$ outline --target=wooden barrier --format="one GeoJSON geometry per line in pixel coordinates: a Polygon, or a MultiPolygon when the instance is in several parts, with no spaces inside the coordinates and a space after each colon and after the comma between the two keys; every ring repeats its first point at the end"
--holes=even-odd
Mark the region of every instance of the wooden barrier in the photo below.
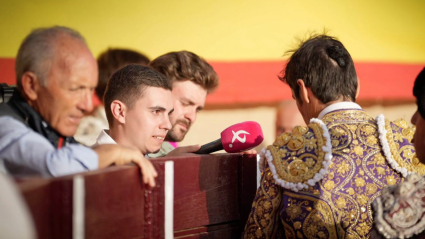
{"type": "Polygon", "coordinates": [[[239,238],[247,219],[256,190],[257,172],[256,155],[221,154],[156,159],[151,160],[159,174],[156,180],[157,184],[156,188],[149,188],[141,183],[141,176],[139,168],[133,165],[113,167],[85,173],[50,179],[35,178],[17,179],[18,185],[29,207],[34,220],[39,238],[224,238],[239,238]]]}

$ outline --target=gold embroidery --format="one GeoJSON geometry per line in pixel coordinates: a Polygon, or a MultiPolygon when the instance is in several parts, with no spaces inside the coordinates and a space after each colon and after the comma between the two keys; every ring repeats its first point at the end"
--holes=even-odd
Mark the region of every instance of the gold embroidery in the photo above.
{"type": "Polygon", "coordinates": [[[407,159],[413,158],[414,153],[413,153],[411,148],[406,148],[408,149],[404,149],[402,153],[402,154],[404,158],[409,158],[407,159]]]}
{"type": "Polygon", "coordinates": [[[294,223],[294,228],[298,230],[302,228],[302,223],[298,221],[294,223]]]}
{"type": "Polygon", "coordinates": [[[335,227],[335,223],[333,219],[332,212],[330,208],[327,204],[320,200],[317,200],[315,206],[315,208],[305,219],[303,231],[307,238],[316,238],[316,234],[320,238],[337,238],[335,227]],[[313,228],[310,231],[309,228],[313,228]],[[317,233],[310,233],[315,232],[317,233]]]}
{"type": "Polygon", "coordinates": [[[301,232],[299,231],[297,231],[297,237],[299,238],[303,238],[303,236],[301,232]]]}
{"type": "Polygon", "coordinates": [[[359,233],[360,236],[364,236],[369,233],[369,232],[371,228],[366,222],[363,222],[358,225],[360,226],[357,226],[355,230],[359,233]]]}
{"type": "Polygon", "coordinates": [[[337,201],[336,202],[337,207],[341,209],[345,208],[346,204],[346,202],[344,198],[343,197],[339,197],[337,201]]]}
{"type": "Polygon", "coordinates": [[[378,175],[385,175],[385,169],[381,167],[378,167],[376,168],[378,175]]]}
{"type": "Polygon", "coordinates": [[[305,141],[305,138],[302,136],[296,135],[292,135],[290,140],[287,145],[287,146],[289,150],[294,151],[301,149],[304,145],[305,141]]]}
{"type": "Polygon", "coordinates": [[[282,222],[284,229],[285,233],[285,237],[288,239],[294,239],[295,237],[295,233],[293,229],[286,223],[282,220],[281,222],[282,222]]]}
{"type": "Polygon", "coordinates": [[[366,135],[372,135],[376,133],[376,128],[375,128],[370,125],[367,125],[361,129],[366,135]]]}
{"type": "Polygon", "coordinates": [[[343,161],[339,166],[337,170],[337,173],[344,174],[350,170],[350,166],[347,162],[343,161]]]}
{"type": "Polygon", "coordinates": [[[413,156],[412,162],[414,165],[418,165],[420,162],[417,157],[416,154],[413,156]]]}
{"type": "Polygon", "coordinates": [[[354,149],[355,154],[359,156],[363,156],[363,148],[360,146],[356,146],[354,149]]]}
{"type": "Polygon", "coordinates": [[[308,169],[306,165],[303,161],[298,159],[294,159],[294,161],[289,164],[289,171],[292,176],[304,175],[307,171],[308,169]]]}
{"type": "Polygon", "coordinates": [[[271,230],[276,229],[273,225],[274,225],[276,216],[281,200],[282,196],[281,191],[282,189],[273,182],[273,177],[267,163],[264,170],[262,173],[261,184],[257,191],[255,199],[252,205],[252,210],[250,214],[249,218],[245,227],[244,238],[270,238],[270,235],[274,232],[271,230]]]}
{"type": "Polygon", "coordinates": [[[356,186],[359,187],[363,187],[365,184],[365,180],[362,178],[356,178],[355,181],[356,186]]]}
{"type": "Polygon", "coordinates": [[[402,128],[409,128],[409,125],[407,121],[403,119],[398,119],[392,122],[394,123],[394,124],[402,128]]]}
{"type": "Polygon", "coordinates": [[[304,148],[305,141],[305,137],[302,136],[309,130],[306,127],[296,126],[293,130],[289,140],[287,143],[287,146],[290,150],[295,151],[301,149],[303,146],[304,148]]]}
{"type": "Polygon", "coordinates": [[[379,165],[385,165],[385,159],[381,153],[377,154],[374,156],[374,161],[379,165]]]}
{"type": "Polygon", "coordinates": [[[347,191],[346,192],[350,195],[354,195],[354,193],[355,193],[353,188],[349,188],[345,190],[347,191]]]}
{"type": "Polygon", "coordinates": [[[357,202],[361,205],[366,205],[368,201],[368,197],[367,196],[362,194],[358,194],[357,197],[357,202]]]}
{"type": "Polygon", "coordinates": [[[293,204],[287,209],[287,213],[290,217],[289,221],[290,219],[291,221],[298,217],[302,212],[301,205],[302,204],[293,204]]]}
{"type": "Polygon", "coordinates": [[[403,129],[402,132],[403,136],[405,136],[409,141],[410,142],[413,138],[413,137],[415,130],[411,129],[413,128],[409,128],[407,129],[403,129]]]}
{"type": "Polygon", "coordinates": [[[274,145],[268,146],[267,148],[272,153],[273,159],[273,163],[280,178],[288,182],[296,183],[300,182],[304,183],[311,179],[323,168],[324,154],[322,150],[325,140],[322,135],[323,133],[320,125],[314,124],[310,124],[308,127],[313,130],[314,134],[308,134],[305,127],[296,127],[291,134],[287,133],[281,135],[274,145]],[[281,144],[280,141],[288,141],[284,150],[288,149],[288,151],[282,151],[277,145],[281,144]],[[305,153],[305,150],[313,150],[318,149],[318,155],[305,153]],[[291,155],[296,155],[298,150],[302,149],[303,147],[302,157],[299,158],[291,155]],[[308,136],[312,138],[305,138],[308,136]],[[291,156],[287,157],[289,153],[291,156]]]}
{"type": "Polygon", "coordinates": [[[399,145],[396,141],[402,142],[394,136],[400,133],[397,133],[401,130],[403,135],[410,141],[413,136],[414,132],[414,128],[407,127],[407,122],[400,120],[396,121],[393,126],[388,120],[385,120],[385,128],[387,131],[387,140],[390,147],[390,150],[394,160],[398,163],[400,167],[405,168],[409,171],[417,173],[421,175],[425,175],[425,165],[421,163],[415,164],[414,155],[412,151],[414,151],[414,146],[410,144],[404,146],[400,149],[399,145]],[[404,154],[399,154],[401,150],[404,154]],[[402,129],[396,127],[398,126],[402,129]]]}
{"type": "Polygon", "coordinates": [[[305,162],[305,163],[308,167],[312,167],[315,163],[314,159],[312,158],[307,158],[305,162]]]}
{"type": "Polygon", "coordinates": [[[403,142],[404,138],[403,137],[400,133],[395,133],[394,135],[394,139],[398,142],[400,143],[403,142]]]}
{"type": "Polygon", "coordinates": [[[276,141],[273,144],[274,146],[281,147],[287,144],[289,141],[291,137],[291,134],[288,132],[286,132],[277,137],[276,141]]]}
{"type": "MultiPolygon", "coordinates": [[[[253,209],[254,217],[248,221],[245,231],[252,232],[245,235],[261,238],[269,238],[280,234],[271,234],[272,223],[277,215],[272,213],[277,209],[275,198],[281,199],[279,221],[283,226],[286,238],[369,238],[372,225],[372,214],[370,204],[381,192],[384,186],[396,184],[402,181],[400,175],[391,168],[383,155],[379,141],[379,134],[376,121],[361,110],[346,110],[328,113],[322,120],[328,128],[331,140],[333,157],[327,173],[322,180],[315,185],[296,193],[286,190],[279,190],[272,185],[263,194],[257,194],[253,209]],[[263,218],[259,217],[255,210],[264,211],[263,218]]],[[[300,182],[305,183],[322,169],[324,158],[323,147],[326,141],[323,136],[323,132],[320,126],[316,124],[311,124],[306,128],[299,128],[290,133],[283,134],[277,138],[273,145],[268,147],[273,157],[273,161],[279,178],[292,183],[300,182]]],[[[415,158],[413,148],[408,142],[412,131],[400,126],[404,122],[386,123],[387,136],[392,156],[401,165],[421,168],[422,164],[415,158]]],[[[262,187],[273,180],[273,175],[266,174],[267,180],[262,179],[262,187]]]]}
{"type": "Polygon", "coordinates": [[[388,176],[386,177],[386,181],[388,185],[395,185],[396,183],[396,181],[393,175],[388,176]]]}
{"type": "Polygon", "coordinates": [[[305,141],[306,143],[305,145],[307,149],[311,150],[312,149],[317,148],[317,139],[313,138],[312,138],[310,139],[309,139],[305,141]]]}
{"type": "Polygon", "coordinates": [[[324,186],[326,189],[330,191],[335,188],[335,186],[334,181],[330,180],[326,182],[324,186]]]}
{"type": "Polygon", "coordinates": [[[378,140],[375,136],[371,135],[367,137],[367,143],[373,145],[373,144],[377,144],[378,142],[378,140]]]}
{"type": "Polygon", "coordinates": [[[378,188],[377,189],[377,185],[369,183],[368,183],[366,187],[366,191],[368,195],[372,195],[372,194],[376,193],[378,188]]]}

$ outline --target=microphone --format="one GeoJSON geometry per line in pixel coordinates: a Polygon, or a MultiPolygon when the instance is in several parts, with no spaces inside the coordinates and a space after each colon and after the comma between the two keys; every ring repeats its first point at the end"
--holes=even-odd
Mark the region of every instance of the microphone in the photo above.
{"type": "Polygon", "coordinates": [[[227,153],[235,153],[245,151],[253,148],[259,145],[264,139],[261,127],[257,122],[252,121],[248,121],[240,123],[230,126],[221,132],[221,138],[207,144],[201,146],[200,150],[197,151],[196,154],[207,154],[224,149],[227,153]]]}

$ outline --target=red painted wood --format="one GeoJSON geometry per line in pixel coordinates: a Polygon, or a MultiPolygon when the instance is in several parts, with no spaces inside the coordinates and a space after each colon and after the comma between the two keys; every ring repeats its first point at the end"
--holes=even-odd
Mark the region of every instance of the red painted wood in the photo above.
{"type": "Polygon", "coordinates": [[[175,168],[174,197],[174,223],[175,237],[188,238],[232,238],[239,237],[241,233],[249,214],[256,190],[256,155],[224,154],[169,158],[174,161],[175,168]]]}
{"type": "MultiPolygon", "coordinates": [[[[157,186],[151,189],[141,183],[140,169],[132,165],[113,167],[80,174],[84,178],[85,192],[85,238],[164,238],[164,205],[165,195],[164,190],[165,168],[164,163],[169,160],[174,161],[174,224],[175,236],[181,238],[232,238],[239,237],[246,220],[256,189],[256,157],[236,154],[222,154],[216,155],[191,156],[156,159],[152,161],[159,175],[156,180],[157,186]]],[[[72,238],[73,190],[73,175],[52,179],[32,178],[17,180],[19,188],[28,204],[36,225],[39,238],[72,238]]]]}
{"type": "Polygon", "coordinates": [[[23,180],[18,182],[21,192],[24,198],[28,205],[29,210],[33,217],[33,221],[35,225],[37,232],[38,238],[53,238],[53,232],[51,226],[53,223],[53,207],[51,206],[52,202],[52,197],[50,197],[52,189],[52,184],[47,180],[39,178],[32,178],[28,180],[23,180]]]}
{"type": "MultiPolygon", "coordinates": [[[[153,162],[158,172],[157,187],[150,189],[141,183],[140,169],[135,166],[127,166],[113,167],[81,174],[84,178],[85,184],[85,238],[164,238],[164,188],[164,162],[153,162]]],[[[19,180],[18,184],[27,202],[35,222],[39,238],[72,238],[73,188],[73,175],[51,179],[29,178],[25,180],[19,180]]]]}
{"type": "Polygon", "coordinates": [[[121,236],[124,238],[130,238],[139,235],[144,235],[144,187],[138,179],[139,175],[137,168],[133,167],[122,169],[124,168],[109,168],[107,173],[99,174],[98,172],[85,176],[86,198],[85,206],[86,234],[87,238],[117,238],[121,236]]]}
{"type": "Polygon", "coordinates": [[[174,232],[174,238],[179,239],[187,239],[210,238],[214,238],[227,239],[240,238],[241,233],[240,228],[237,222],[232,222],[224,224],[216,225],[201,227],[190,229],[174,232]]]}
{"type": "Polygon", "coordinates": [[[32,213],[39,238],[57,238],[72,239],[72,180],[69,178],[65,178],[58,180],[50,180],[39,178],[35,178],[33,179],[24,179],[18,182],[24,197],[27,202],[31,213],[32,213]]]}
{"type": "Polygon", "coordinates": [[[174,231],[234,221],[239,219],[238,196],[238,161],[241,156],[234,154],[222,154],[217,155],[182,157],[171,158],[174,162],[175,173],[174,182],[174,231]]]}
{"type": "Polygon", "coordinates": [[[257,159],[256,155],[244,155],[239,159],[238,180],[239,180],[238,187],[239,207],[240,215],[239,226],[242,231],[244,227],[251,211],[253,199],[255,198],[257,186],[257,159]]]}

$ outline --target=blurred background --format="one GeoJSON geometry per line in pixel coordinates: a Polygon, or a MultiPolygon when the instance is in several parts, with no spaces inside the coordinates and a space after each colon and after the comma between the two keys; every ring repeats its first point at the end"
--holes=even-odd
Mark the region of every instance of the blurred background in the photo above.
{"type": "Polygon", "coordinates": [[[200,113],[197,120],[181,145],[198,143],[203,144],[219,138],[221,130],[235,123],[251,120],[261,123],[265,137],[264,145],[273,143],[276,107],[281,100],[292,99],[289,88],[277,78],[285,63],[284,52],[297,46],[296,38],[304,38],[310,32],[322,32],[326,28],[329,34],[339,38],[353,57],[361,84],[361,91],[358,101],[373,117],[383,112],[389,120],[404,117],[409,121],[415,110],[412,88],[415,77],[425,65],[425,0],[388,1],[345,1],[329,0],[325,1],[309,0],[302,1],[270,0],[266,1],[238,0],[227,1],[221,0],[210,1],[188,0],[171,1],[159,0],[154,1],[132,0],[113,1],[109,0],[1,0],[0,5],[0,82],[15,84],[14,59],[21,41],[35,28],[56,25],[68,26],[77,30],[84,36],[95,57],[110,47],[130,48],[143,53],[153,59],[167,52],[185,50],[191,51],[206,59],[220,75],[220,86],[216,92],[208,96],[205,110],[200,113]]]}

